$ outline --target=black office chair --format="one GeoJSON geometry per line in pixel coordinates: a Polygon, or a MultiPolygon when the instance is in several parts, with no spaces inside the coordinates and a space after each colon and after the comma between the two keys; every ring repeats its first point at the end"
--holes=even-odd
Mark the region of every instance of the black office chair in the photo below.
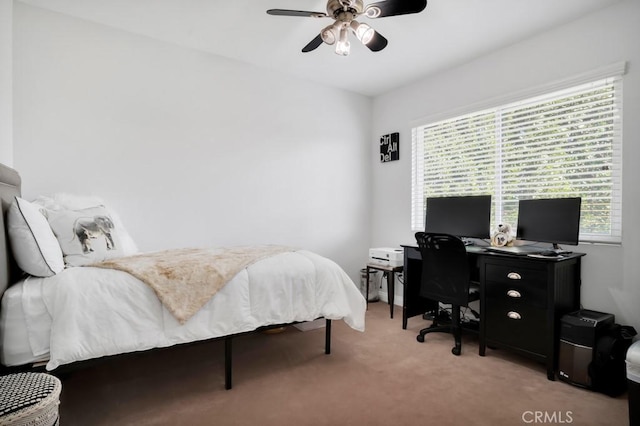
{"type": "Polygon", "coordinates": [[[452,306],[451,323],[446,325],[438,325],[438,314],[435,315],[432,325],[421,330],[416,339],[420,342],[424,342],[424,337],[427,333],[436,332],[449,332],[454,335],[455,346],[452,350],[453,355],[461,355],[461,335],[460,308],[468,306],[469,302],[479,299],[479,286],[470,282],[469,268],[465,246],[461,239],[453,235],[418,232],[415,236],[422,258],[422,278],[420,292],[420,296],[452,306]]]}

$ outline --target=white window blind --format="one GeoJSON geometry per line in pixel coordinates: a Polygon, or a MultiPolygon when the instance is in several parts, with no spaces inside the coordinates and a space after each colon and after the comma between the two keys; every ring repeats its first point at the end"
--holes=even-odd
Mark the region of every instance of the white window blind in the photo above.
{"type": "Polygon", "coordinates": [[[412,128],[412,230],[424,230],[425,202],[426,197],[492,194],[492,228],[503,221],[517,226],[517,208],[519,199],[574,197],[582,197],[580,241],[621,242],[621,160],[622,138],[621,132],[622,84],[621,77],[611,77],[517,102],[412,128]]]}

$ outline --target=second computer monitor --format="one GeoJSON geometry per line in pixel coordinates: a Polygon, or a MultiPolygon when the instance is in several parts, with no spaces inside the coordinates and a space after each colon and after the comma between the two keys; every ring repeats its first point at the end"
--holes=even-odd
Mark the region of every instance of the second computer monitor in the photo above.
{"type": "Polygon", "coordinates": [[[490,238],[491,204],[491,195],[480,195],[477,196],[428,197],[426,201],[426,209],[425,232],[451,234],[459,237],[478,238],[490,238]]]}
{"type": "Polygon", "coordinates": [[[532,241],[553,243],[555,248],[559,244],[579,245],[579,232],[581,212],[581,198],[576,196],[571,198],[537,199],[520,200],[519,205],[517,229],[517,238],[532,241]]]}

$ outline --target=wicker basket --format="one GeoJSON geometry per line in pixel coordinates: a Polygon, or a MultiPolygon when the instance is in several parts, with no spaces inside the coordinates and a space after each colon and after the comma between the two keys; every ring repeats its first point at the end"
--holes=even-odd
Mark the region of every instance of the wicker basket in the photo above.
{"type": "Polygon", "coordinates": [[[8,425],[17,426],[50,426],[59,424],[58,404],[62,386],[60,380],[50,374],[29,372],[12,374],[0,377],[0,422],[0,426],[8,425]]]}

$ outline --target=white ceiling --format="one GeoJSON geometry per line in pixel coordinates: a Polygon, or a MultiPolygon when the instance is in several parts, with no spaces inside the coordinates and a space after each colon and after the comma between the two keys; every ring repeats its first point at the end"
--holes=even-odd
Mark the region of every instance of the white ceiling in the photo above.
{"type": "Polygon", "coordinates": [[[390,41],[383,51],[374,54],[351,37],[351,54],[346,57],[335,55],[332,46],[322,45],[311,53],[302,53],[300,49],[319,34],[320,30],[331,22],[327,17],[323,19],[266,15],[266,9],[275,8],[325,12],[327,0],[19,0],[24,3],[95,22],[119,29],[219,55],[369,96],[375,96],[423,77],[463,63],[622,0],[429,0],[426,9],[419,14],[373,19],[359,18],[362,23],[366,21],[390,41]]]}

